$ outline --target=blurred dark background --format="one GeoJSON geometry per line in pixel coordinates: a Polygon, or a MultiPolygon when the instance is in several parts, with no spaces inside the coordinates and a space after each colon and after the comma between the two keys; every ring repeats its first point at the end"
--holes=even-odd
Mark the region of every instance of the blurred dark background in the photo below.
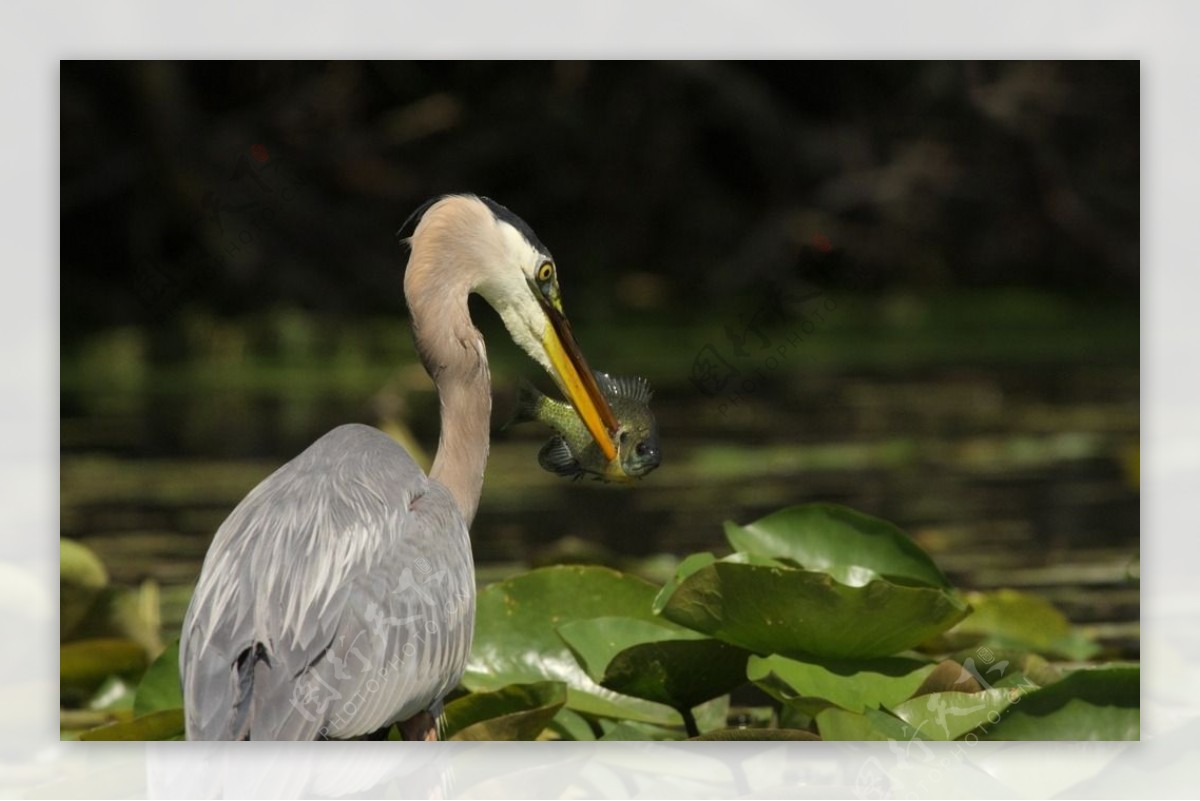
{"type": "Polygon", "coordinates": [[[528,220],[562,260],[574,305],[635,306],[652,302],[636,290],[651,284],[673,311],[698,313],[748,285],[784,283],[805,270],[805,251],[815,243],[836,248],[860,269],[863,289],[1028,286],[1136,299],[1138,285],[1139,73],[1137,62],[1090,62],[444,63],[66,63],[62,72],[63,347],[71,348],[97,328],[156,318],[128,288],[157,270],[187,286],[187,301],[226,316],[284,303],[342,316],[395,312],[399,307],[397,274],[404,258],[391,235],[412,209],[433,194],[464,190],[495,197],[528,220]],[[287,203],[256,174],[271,161],[295,184],[287,203]]]}
{"type": "MultiPolygon", "coordinates": [[[[747,521],[787,504],[819,500],[845,503],[904,525],[964,587],[1014,586],[1043,593],[1118,652],[1137,654],[1139,250],[1139,66],[1137,62],[771,62],[765,63],[63,62],[61,76],[62,533],[95,547],[121,582],[162,584],[164,630],[176,626],[212,532],[250,487],[333,425],[356,420],[381,426],[420,452],[436,443],[436,399],[413,354],[400,285],[406,254],[394,234],[411,211],[432,195],[462,190],[491,196],[527,220],[558,258],[567,310],[593,367],[650,378],[664,439],[664,466],[631,491],[564,482],[537,469],[535,454],[546,433],[535,429],[497,432],[474,540],[482,581],[524,565],[567,559],[606,561],[660,576],[675,555],[722,548],[721,520],[747,521]]],[[[509,413],[516,378],[536,371],[482,304],[474,308],[494,365],[497,429],[509,413]]]]}

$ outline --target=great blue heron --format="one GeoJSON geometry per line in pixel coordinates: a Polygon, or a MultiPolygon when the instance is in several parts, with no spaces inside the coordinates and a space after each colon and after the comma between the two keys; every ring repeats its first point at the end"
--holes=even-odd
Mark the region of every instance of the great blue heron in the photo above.
{"type": "Polygon", "coordinates": [[[441,429],[437,453],[428,478],[404,449],[376,428],[346,424],[331,431],[255,487],[220,526],[209,550],[181,631],[180,660],[188,739],[308,739],[356,737],[399,722],[406,739],[434,739],[443,697],[459,682],[468,656],[474,624],[474,571],[468,534],[479,501],[488,451],[491,387],[484,341],[468,315],[468,295],[477,291],[498,313],[513,339],[551,374],[610,460],[617,423],[574,339],[563,312],[554,260],[527,225],[503,206],[475,196],[446,196],[423,205],[400,232],[413,225],[404,287],[418,352],[440,395],[441,429]]]}

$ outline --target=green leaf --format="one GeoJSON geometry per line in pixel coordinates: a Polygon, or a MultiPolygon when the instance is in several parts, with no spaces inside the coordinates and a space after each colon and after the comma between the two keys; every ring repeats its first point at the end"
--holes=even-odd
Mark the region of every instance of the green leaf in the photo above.
{"type": "Polygon", "coordinates": [[[974,611],[947,635],[950,639],[961,635],[972,635],[991,647],[1028,650],[1078,661],[1087,660],[1099,650],[1099,646],[1074,629],[1066,617],[1049,602],[1038,596],[1009,589],[968,593],[966,598],[974,611]]]}
{"type": "Polygon", "coordinates": [[[93,692],[111,675],[129,676],[138,674],[145,668],[147,659],[144,649],[137,643],[127,639],[117,638],[83,640],[64,644],[60,648],[60,682],[63,687],[83,688],[93,692]]]}
{"type": "Polygon", "coordinates": [[[688,556],[680,563],[674,575],[658,592],[653,602],[653,612],[660,616],[664,607],[683,581],[702,568],[716,562],[716,557],[710,553],[697,553],[688,556]]]}
{"type": "Polygon", "coordinates": [[[778,699],[810,715],[814,715],[831,704],[849,711],[861,713],[870,708],[891,707],[911,697],[934,668],[933,664],[898,657],[850,663],[799,661],[776,655],[765,658],[751,656],[747,670],[747,677],[778,699]]]}
{"type": "Polygon", "coordinates": [[[183,701],[179,668],[179,644],[177,639],[167,647],[147,669],[138,687],[133,707],[136,715],[140,716],[166,709],[183,708],[183,701]]]}
{"type": "Polygon", "coordinates": [[[844,583],[861,586],[877,576],[942,588],[950,587],[949,582],[925,552],[900,529],[889,522],[834,504],[810,504],[783,509],[746,526],[725,522],[726,537],[734,549],[740,552],[790,560],[809,570],[829,573],[844,583]]]}
{"type": "Polygon", "coordinates": [[[559,627],[559,633],[593,680],[614,691],[668,705],[677,710],[685,710],[728,692],[745,682],[745,666],[749,653],[739,648],[663,621],[649,622],[631,618],[604,617],[571,622],[559,627]]]}
{"type": "Polygon", "coordinates": [[[159,711],[124,722],[118,722],[86,731],[79,735],[79,740],[96,741],[114,740],[125,741],[151,741],[181,739],[185,733],[184,714],[183,709],[171,709],[159,711]]]}
{"type": "Polygon", "coordinates": [[[442,738],[457,740],[535,740],[566,703],[566,686],[562,682],[548,681],[526,684],[515,684],[490,692],[472,693],[448,703],[445,707],[442,738]]]}
{"type": "Polygon", "coordinates": [[[908,724],[886,711],[878,709],[869,709],[864,712],[864,716],[874,728],[881,732],[888,739],[898,742],[909,742],[915,740],[926,740],[930,739],[915,727],[908,724]]]}
{"type": "Polygon", "coordinates": [[[683,723],[678,713],[668,707],[617,693],[598,685],[578,663],[555,629],[576,620],[615,615],[650,621],[656,620],[650,607],[657,588],[641,579],[601,567],[569,565],[538,569],[486,587],[478,596],[475,634],[471,654],[462,683],[473,691],[495,690],[510,684],[552,680],[568,684],[567,707],[588,714],[674,725],[683,723]]]}
{"type": "Polygon", "coordinates": [[[684,735],[679,731],[643,722],[631,721],[618,721],[606,731],[600,740],[605,741],[668,741],[684,739],[684,735]]]}
{"type": "Polygon", "coordinates": [[[1019,710],[1034,715],[1045,715],[1057,710],[1071,699],[1080,699],[1094,704],[1138,708],[1140,703],[1140,669],[1138,665],[1113,664],[1100,667],[1075,670],[1054,684],[1027,693],[1021,698],[1019,710]]]}
{"type": "Polygon", "coordinates": [[[828,741],[885,741],[890,738],[869,720],[865,714],[850,712],[837,707],[829,707],[817,713],[815,720],[822,739],[828,741]]]}
{"type": "Polygon", "coordinates": [[[1111,665],[1103,667],[1077,670],[1053,684],[1026,692],[1013,702],[998,724],[979,730],[981,739],[998,740],[1138,740],[1140,732],[1140,671],[1137,666],[1111,665]]]}
{"type": "Polygon", "coordinates": [[[134,711],[135,688],[119,676],[114,675],[105,680],[87,704],[87,709],[95,711],[113,712],[126,711],[132,716],[134,711]]]}
{"type": "Polygon", "coordinates": [[[818,741],[822,738],[805,730],[781,728],[777,729],[727,728],[705,733],[689,739],[704,741],[818,741]]]}
{"type": "Polygon", "coordinates": [[[561,740],[578,741],[594,741],[596,736],[586,718],[574,711],[564,706],[558,712],[548,726],[549,729],[556,733],[561,740]]]}
{"type": "Polygon", "coordinates": [[[933,740],[953,740],[991,721],[998,721],[1001,713],[1021,694],[1017,688],[1006,689],[990,689],[975,693],[966,693],[953,691],[932,693],[909,700],[890,708],[893,714],[933,740]]]}
{"type": "Polygon", "coordinates": [[[108,574],[102,562],[89,548],[73,540],[62,538],[60,542],[60,637],[66,638],[86,616],[96,601],[108,585],[108,574]]]}
{"type": "Polygon", "coordinates": [[[730,559],[693,567],[692,572],[677,583],[669,597],[665,587],[656,602],[664,618],[760,654],[780,654],[800,659],[858,659],[888,656],[910,648],[953,625],[967,613],[968,607],[953,593],[941,588],[901,586],[879,579],[857,588],[839,583],[825,573],[761,564],[745,564],[730,559]]]}
{"type": "Polygon", "coordinates": [[[1140,739],[1140,714],[1137,708],[1097,705],[1078,699],[1070,699],[1055,711],[1043,716],[1030,715],[1021,709],[1013,710],[993,727],[981,729],[978,737],[985,740],[1000,740],[1135,741],[1140,739]]]}
{"type": "Polygon", "coordinates": [[[699,731],[704,732],[728,726],[730,707],[730,696],[728,694],[719,696],[701,704],[692,710],[699,731]]]}

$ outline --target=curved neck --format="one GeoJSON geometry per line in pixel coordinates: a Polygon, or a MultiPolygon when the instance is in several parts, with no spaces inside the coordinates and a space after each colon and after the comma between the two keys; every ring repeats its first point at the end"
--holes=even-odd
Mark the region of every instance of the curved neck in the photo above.
{"type": "Polygon", "coordinates": [[[483,339],[471,321],[467,304],[468,287],[461,286],[452,291],[433,298],[410,299],[414,333],[421,357],[438,390],[441,418],[439,444],[429,476],[449,489],[467,525],[471,525],[479,504],[488,454],[491,408],[491,381],[483,339]]]}

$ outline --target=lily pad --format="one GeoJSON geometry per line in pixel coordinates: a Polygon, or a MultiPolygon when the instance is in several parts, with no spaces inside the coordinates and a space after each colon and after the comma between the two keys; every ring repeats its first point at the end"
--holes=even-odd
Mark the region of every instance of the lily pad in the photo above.
{"type": "Polygon", "coordinates": [[[891,741],[895,743],[911,743],[915,741],[926,741],[930,739],[918,728],[911,725],[882,709],[869,709],[862,713],[854,713],[839,708],[831,707],[818,713],[816,719],[819,733],[823,740],[852,741],[891,741]]]}
{"type": "Polygon", "coordinates": [[[560,740],[579,741],[593,741],[597,738],[595,733],[585,717],[578,713],[564,706],[556,714],[548,726],[548,729],[555,733],[560,740]]]}
{"type": "Polygon", "coordinates": [[[93,551],[82,544],[71,539],[61,538],[60,546],[60,637],[65,640],[84,618],[108,585],[108,574],[103,564],[93,551]]]}
{"type": "Polygon", "coordinates": [[[567,685],[567,706],[582,713],[669,725],[682,725],[682,717],[670,707],[621,694],[600,686],[581,667],[555,629],[575,620],[617,615],[653,622],[655,618],[651,607],[657,587],[641,579],[602,567],[567,565],[534,570],[484,588],[478,596],[473,649],[461,683],[475,692],[496,690],[507,685],[543,681],[561,681],[567,685]]]}
{"type": "Polygon", "coordinates": [[[783,509],[745,526],[726,521],[725,530],[727,538],[736,551],[770,557],[790,559],[805,569],[828,573],[844,583],[860,586],[876,576],[891,579],[900,583],[914,583],[947,589],[951,585],[928,555],[894,524],[835,504],[810,504],[783,509]]]}
{"type": "Polygon", "coordinates": [[[457,740],[523,740],[535,740],[566,703],[566,685],[560,682],[550,681],[527,684],[510,685],[495,691],[468,694],[447,704],[444,711],[443,738],[457,740]]]}
{"type": "Polygon", "coordinates": [[[179,667],[179,643],[176,639],[147,668],[137,689],[133,707],[136,715],[141,716],[157,711],[169,709],[178,709],[183,707],[183,700],[179,667]]]}
{"type": "Polygon", "coordinates": [[[118,722],[86,731],[79,735],[79,740],[96,741],[114,740],[125,741],[151,741],[181,739],[185,733],[184,712],[181,708],[157,711],[126,722],[118,722]]]}
{"type": "Polygon", "coordinates": [[[618,721],[607,730],[599,740],[606,741],[671,741],[684,739],[684,735],[680,731],[643,722],[627,721],[618,721]]]}
{"type": "Polygon", "coordinates": [[[95,711],[112,712],[128,712],[131,719],[134,714],[134,704],[136,688],[120,676],[114,675],[106,679],[87,704],[87,709],[95,711]]]}
{"type": "Polygon", "coordinates": [[[952,592],[942,588],[902,586],[879,578],[861,587],[846,586],[825,573],[766,564],[750,564],[729,559],[705,563],[689,558],[680,567],[692,572],[662,589],[654,604],[668,620],[760,654],[779,654],[799,659],[862,659],[888,656],[910,648],[953,625],[965,616],[969,608],[952,592]]]}
{"type": "Polygon", "coordinates": [[[1083,741],[1135,741],[1140,739],[1140,714],[1137,708],[1097,705],[1078,699],[1070,699],[1052,713],[1042,716],[1027,714],[1023,709],[1014,709],[994,726],[981,729],[978,736],[984,740],[1083,741]]]}
{"type": "Polygon", "coordinates": [[[686,710],[730,691],[745,682],[745,666],[749,653],[737,647],[662,621],[650,622],[631,618],[603,617],[572,622],[559,627],[559,633],[591,677],[603,686],[621,693],[668,705],[677,710],[686,710]]]}
{"type": "Polygon", "coordinates": [[[952,639],[958,636],[973,636],[980,642],[996,648],[1021,649],[1079,661],[1086,660],[1098,652],[1099,646],[1072,627],[1068,619],[1050,602],[1038,596],[1010,589],[968,593],[966,599],[973,609],[972,613],[946,635],[952,639]]]}
{"type": "Polygon", "coordinates": [[[146,666],[146,653],[140,645],[132,640],[117,638],[97,638],[63,644],[60,649],[60,682],[63,687],[84,688],[90,692],[95,690],[111,675],[131,676],[139,674],[146,666]]]}
{"type": "Polygon", "coordinates": [[[821,739],[829,741],[885,741],[891,739],[871,721],[865,714],[852,712],[836,707],[829,707],[817,713],[815,719],[821,739]]]}
{"type": "Polygon", "coordinates": [[[727,728],[705,733],[689,739],[703,741],[818,741],[822,738],[806,730],[780,728],[776,729],[738,728],[727,728]]]}
{"type": "Polygon", "coordinates": [[[898,657],[850,663],[799,661],[776,655],[765,658],[750,657],[746,676],[779,700],[812,716],[832,705],[853,712],[864,712],[867,708],[892,707],[911,697],[934,669],[934,665],[916,660],[898,657]]]}
{"type": "Polygon", "coordinates": [[[889,709],[894,715],[912,726],[931,740],[954,740],[982,725],[999,721],[1001,713],[1020,697],[1021,691],[1015,688],[985,690],[973,693],[951,691],[930,693],[904,702],[889,709]]]}
{"type": "Polygon", "coordinates": [[[1009,708],[999,722],[978,732],[982,740],[1137,740],[1140,734],[1140,669],[1136,666],[1112,665],[1104,667],[1077,670],[1056,683],[1024,693],[1009,708]]]}

